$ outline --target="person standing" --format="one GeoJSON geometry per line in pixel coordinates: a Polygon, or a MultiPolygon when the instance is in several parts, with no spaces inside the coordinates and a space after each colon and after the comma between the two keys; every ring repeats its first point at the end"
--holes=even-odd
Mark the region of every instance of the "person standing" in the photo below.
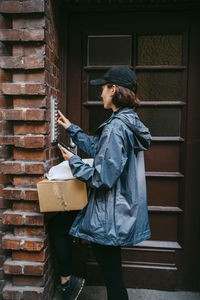
{"type": "MultiPolygon", "coordinates": [[[[148,216],[144,162],[143,151],[149,148],[151,137],[149,130],[140,120],[134,109],[139,103],[136,93],[136,82],[137,78],[134,72],[125,66],[117,66],[108,70],[102,78],[90,81],[91,85],[103,87],[101,95],[105,109],[112,109],[113,112],[110,118],[101,124],[96,131],[93,138],[86,135],[80,127],[71,123],[60,111],[59,114],[58,124],[64,127],[72,139],[75,144],[89,156],[94,158],[94,164],[92,167],[82,161],[78,155],[74,155],[59,145],[63,158],[68,161],[74,177],[82,181],[86,182],[88,191],[88,203],[86,207],[77,214],[69,231],[69,235],[90,241],[97,261],[101,270],[107,290],[108,300],[128,300],[128,294],[123,279],[121,257],[121,246],[132,246],[150,238],[150,229],[148,216]]],[[[82,287],[80,283],[81,278],[76,278],[73,274],[69,274],[63,286],[63,299],[77,299],[79,293],[82,287]],[[78,291],[77,295],[73,298],[69,298],[69,293],[73,294],[73,288],[78,291]]]]}

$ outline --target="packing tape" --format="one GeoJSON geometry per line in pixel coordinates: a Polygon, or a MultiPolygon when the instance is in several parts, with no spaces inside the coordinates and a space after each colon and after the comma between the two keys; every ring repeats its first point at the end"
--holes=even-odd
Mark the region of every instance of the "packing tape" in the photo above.
{"type": "Polygon", "coordinates": [[[58,188],[58,186],[55,182],[55,185],[53,182],[53,191],[55,195],[59,201],[59,203],[63,211],[67,210],[67,203],[65,199],[64,193],[63,193],[62,189],[58,188]]]}

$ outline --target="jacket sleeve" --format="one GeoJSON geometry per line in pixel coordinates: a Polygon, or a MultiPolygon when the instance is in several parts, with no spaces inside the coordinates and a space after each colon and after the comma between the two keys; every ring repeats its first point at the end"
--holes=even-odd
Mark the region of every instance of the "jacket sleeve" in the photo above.
{"type": "Polygon", "coordinates": [[[74,124],[71,124],[66,130],[71,137],[74,143],[82,150],[91,157],[94,157],[95,153],[95,144],[92,138],[91,138],[86,134],[83,131],[80,127],[74,124]]]}
{"type": "Polygon", "coordinates": [[[99,145],[94,161],[94,165],[95,166],[91,167],[83,162],[80,157],[76,155],[70,158],[69,162],[73,175],[79,180],[87,182],[88,185],[93,188],[109,189],[113,187],[117,180],[120,176],[127,160],[127,153],[124,147],[123,142],[123,138],[116,132],[115,128],[110,129],[105,128],[102,133],[100,138],[99,145]]]}

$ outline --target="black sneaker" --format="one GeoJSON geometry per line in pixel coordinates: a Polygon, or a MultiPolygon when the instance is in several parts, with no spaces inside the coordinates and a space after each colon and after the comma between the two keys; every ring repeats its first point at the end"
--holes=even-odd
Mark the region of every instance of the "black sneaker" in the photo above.
{"type": "Polygon", "coordinates": [[[71,275],[70,279],[65,284],[61,285],[61,289],[63,300],[74,300],[78,299],[78,297],[84,285],[85,281],[85,279],[77,277],[73,275],[71,275]]]}

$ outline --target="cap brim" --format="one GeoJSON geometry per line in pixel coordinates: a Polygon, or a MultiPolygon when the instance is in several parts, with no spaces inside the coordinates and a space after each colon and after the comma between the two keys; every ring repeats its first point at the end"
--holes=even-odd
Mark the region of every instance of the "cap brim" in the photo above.
{"type": "Polygon", "coordinates": [[[102,78],[103,79],[100,79],[90,80],[90,84],[96,86],[100,86],[105,84],[108,82],[106,80],[102,78]]]}

